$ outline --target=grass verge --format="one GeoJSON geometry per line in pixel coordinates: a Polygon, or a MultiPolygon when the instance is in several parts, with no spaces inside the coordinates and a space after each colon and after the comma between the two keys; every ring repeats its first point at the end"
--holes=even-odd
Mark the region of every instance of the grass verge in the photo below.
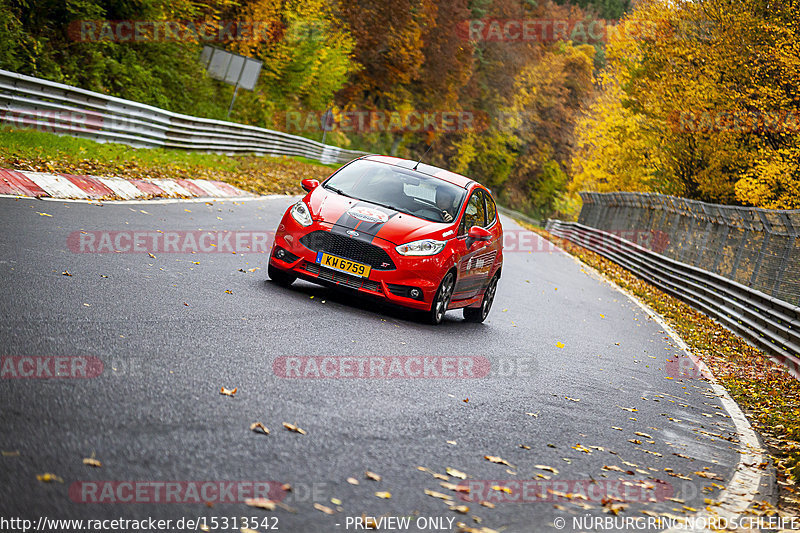
{"type": "Polygon", "coordinates": [[[246,156],[233,156],[152,148],[133,148],[122,144],[104,143],[34,130],[0,127],[0,168],[57,173],[128,178],[186,178],[219,180],[256,194],[301,194],[300,180],[306,178],[325,179],[335,166],[318,164],[305,158],[246,156]]]}
{"type": "Polygon", "coordinates": [[[616,284],[634,294],[664,318],[669,325],[682,337],[695,355],[709,367],[720,384],[726,388],[762,437],[776,467],[779,487],[779,508],[794,515],[800,514],[800,502],[796,484],[800,478],[800,382],[789,374],[783,366],[771,360],[767,354],[751,346],[743,339],[685,303],[637,277],[629,271],[602,256],[566,240],[554,236],[542,229],[519,222],[524,226],[551,241],[564,250],[605,275],[616,284]]]}

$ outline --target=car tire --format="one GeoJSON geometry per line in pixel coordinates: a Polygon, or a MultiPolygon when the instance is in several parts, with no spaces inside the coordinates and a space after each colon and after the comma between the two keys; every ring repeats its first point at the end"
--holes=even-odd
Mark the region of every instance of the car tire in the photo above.
{"type": "Polygon", "coordinates": [[[473,308],[465,307],[463,310],[463,314],[465,321],[475,323],[480,323],[484,322],[488,315],[492,305],[496,292],[499,276],[496,274],[492,279],[486,289],[479,308],[473,308]]]}
{"type": "Polygon", "coordinates": [[[293,275],[279,269],[270,264],[268,267],[268,274],[271,280],[277,284],[284,287],[288,287],[298,278],[293,275]]]}
{"type": "Polygon", "coordinates": [[[452,271],[445,275],[435,295],[431,306],[431,310],[428,313],[428,322],[434,325],[440,324],[443,319],[451,300],[455,283],[455,276],[452,271]]]}

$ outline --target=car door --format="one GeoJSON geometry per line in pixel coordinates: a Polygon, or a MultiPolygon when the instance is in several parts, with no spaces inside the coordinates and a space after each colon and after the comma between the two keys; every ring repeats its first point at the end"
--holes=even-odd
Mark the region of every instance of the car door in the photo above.
{"type": "Polygon", "coordinates": [[[458,238],[462,243],[463,253],[458,262],[458,277],[454,291],[453,300],[465,300],[473,297],[488,284],[488,277],[493,261],[491,257],[493,253],[491,249],[491,242],[482,241],[473,243],[469,246],[467,234],[472,226],[487,227],[485,198],[482,190],[476,189],[470,197],[459,225],[458,238]]]}

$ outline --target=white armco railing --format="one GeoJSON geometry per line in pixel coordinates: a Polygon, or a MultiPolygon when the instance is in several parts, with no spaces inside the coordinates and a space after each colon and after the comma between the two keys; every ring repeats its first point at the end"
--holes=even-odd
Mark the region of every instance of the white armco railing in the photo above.
{"type": "Polygon", "coordinates": [[[0,69],[0,122],[17,127],[33,128],[64,135],[88,138],[101,142],[114,142],[137,147],[178,149],[229,154],[248,154],[278,156],[302,156],[328,164],[343,163],[365,154],[358,151],[346,150],[294,135],[252,126],[179,114],[151,106],[0,69]]]}

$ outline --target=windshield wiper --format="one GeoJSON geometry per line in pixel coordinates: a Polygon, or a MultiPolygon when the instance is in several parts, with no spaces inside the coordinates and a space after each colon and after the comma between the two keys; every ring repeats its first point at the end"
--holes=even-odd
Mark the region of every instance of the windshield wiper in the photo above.
{"type": "Polygon", "coordinates": [[[325,185],[325,188],[343,196],[359,200],[358,198],[352,196],[333,186],[327,185],[325,185]]]}

